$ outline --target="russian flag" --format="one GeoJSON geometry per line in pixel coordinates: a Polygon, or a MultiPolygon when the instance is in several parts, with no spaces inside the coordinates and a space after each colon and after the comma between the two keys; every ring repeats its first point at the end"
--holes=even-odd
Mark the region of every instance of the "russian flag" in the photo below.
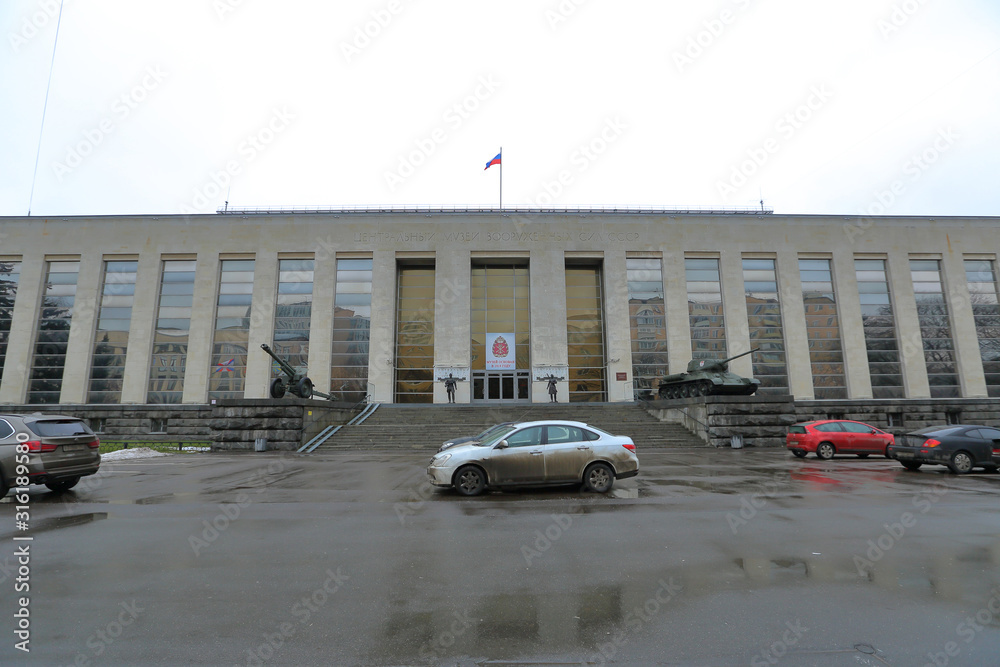
{"type": "Polygon", "coordinates": [[[489,168],[494,165],[501,165],[501,153],[498,153],[493,159],[488,162],[484,170],[489,168]]]}

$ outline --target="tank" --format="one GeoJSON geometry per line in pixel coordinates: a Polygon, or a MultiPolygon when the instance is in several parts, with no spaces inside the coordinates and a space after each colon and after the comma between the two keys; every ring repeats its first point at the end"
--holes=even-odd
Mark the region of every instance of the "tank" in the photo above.
{"type": "Polygon", "coordinates": [[[661,399],[671,399],[685,397],[713,395],[751,395],[755,393],[760,384],[760,380],[753,378],[745,378],[729,371],[728,362],[756,351],[760,348],[754,348],[747,352],[721,360],[694,359],[689,362],[687,372],[665,376],[659,385],[658,394],[661,399]]]}

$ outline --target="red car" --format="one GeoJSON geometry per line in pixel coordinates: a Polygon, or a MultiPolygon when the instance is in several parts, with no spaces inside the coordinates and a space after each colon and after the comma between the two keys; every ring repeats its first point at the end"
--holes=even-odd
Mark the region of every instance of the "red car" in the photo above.
{"type": "Polygon", "coordinates": [[[864,458],[871,454],[887,455],[887,447],[894,444],[894,435],[861,422],[842,420],[818,420],[791,425],[786,438],[786,446],[796,457],[803,458],[808,453],[815,453],[818,459],[830,460],[836,454],[849,454],[864,458]]]}

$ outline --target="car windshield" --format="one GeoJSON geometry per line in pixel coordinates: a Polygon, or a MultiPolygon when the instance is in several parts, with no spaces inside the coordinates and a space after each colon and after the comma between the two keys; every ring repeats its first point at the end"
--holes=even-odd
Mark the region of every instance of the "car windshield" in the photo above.
{"type": "Polygon", "coordinates": [[[27,422],[26,424],[30,430],[40,437],[52,437],[65,436],[88,435],[92,434],[92,432],[83,421],[75,420],[43,420],[32,422],[27,422]]]}
{"type": "Polygon", "coordinates": [[[500,440],[509,433],[515,429],[514,425],[505,425],[497,428],[476,443],[481,446],[489,446],[500,440]]]}
{"type": "Polygon", "coordinates": [[[481,441],[492,436],[493,433],[498,430],[504,428],[509,425],[494,425],[489,427],[480,433],[473,437],[474,440],[481,441]]]}

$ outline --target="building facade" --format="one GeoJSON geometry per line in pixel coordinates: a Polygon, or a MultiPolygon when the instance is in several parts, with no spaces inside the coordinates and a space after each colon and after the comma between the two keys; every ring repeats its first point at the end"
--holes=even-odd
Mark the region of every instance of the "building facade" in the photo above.
{"type": "Polygon", "coordinates": [[[454,210],[323,211],[319,212],[238,211],[200,216],[0,217],[0,404],[205,404],[222,398],[264,398],[279,369],[259,347],[265,342],[294,366],[307,369],[316,389],[342,399],[402,403],[446,403],[445,377],[457,378],[457,403],[545,402],[551,377],[561,401],[630,401],[655,392],[660,376],[683,371],[691,358],[719,358],[759,349],[731,363],[733,372],[761,379],[762,394],[791,394],[796,400],[972,398],[1000,397],[1000,299],[997,292],[1000,219],[992,217],[857,217],[776,215],[765,212],[454,210]]]}

